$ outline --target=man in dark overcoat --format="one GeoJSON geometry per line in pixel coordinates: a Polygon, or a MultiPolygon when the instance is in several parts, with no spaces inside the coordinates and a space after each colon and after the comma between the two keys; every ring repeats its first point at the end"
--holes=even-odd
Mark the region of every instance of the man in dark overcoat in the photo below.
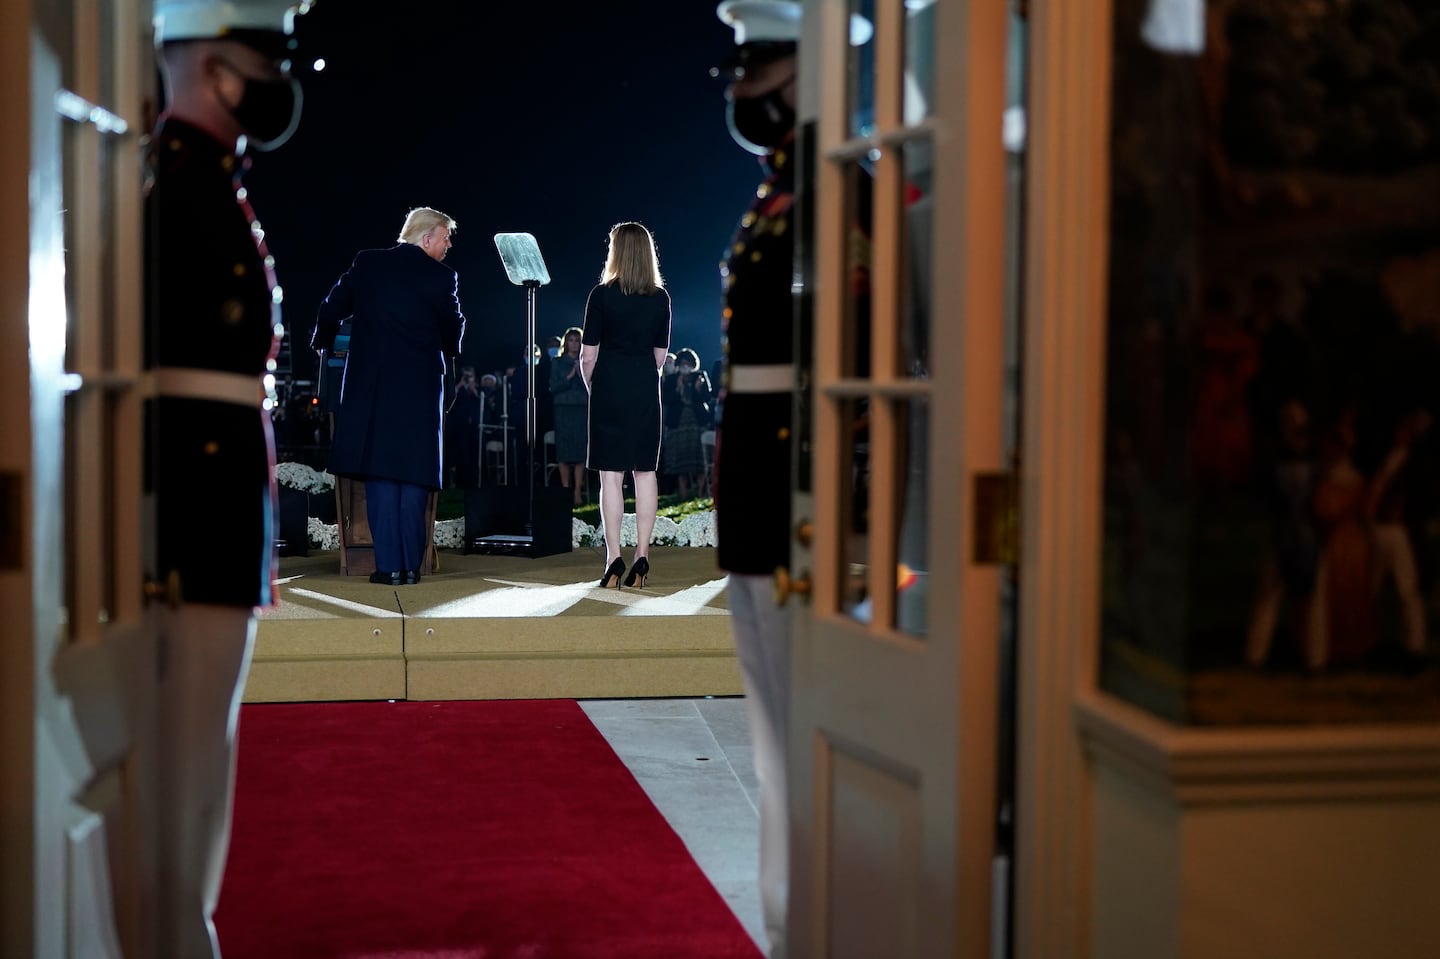
{"type": "Polygon", "coordinates": [[[363,481],[376,564],[372,582],[394,585],[417,583],[428,540],[425,524],[429,493],[443,488],[442,460],[446,357],[459,355],[465,324],[459,301],[457,274],[442,262],[451,245],[456,221],[441,212],[424,207],[411,210],[394,247],[359,252],[320,306],[311,347],[330,351],[341,323],[351,317],[352,328],[328,466],[330,473],[363,481]]]}
{"type": "Polygon", "coordinates": [[[273,441],[264,380],[280,345],[280,294],[263,233],[240,179],[249,162],[241,151],[278,147],[299,122],[298,84],[289,74],[294,0],[156,0],[154,34],[167,104],[148,143],[145,210],[146,310],[146,486],[154,511],[150,596],[166,600],[152,608],[156,640],[153,737],[137,737],[137,798],[142,837],[154,856],[155,895],[146,897],[140,948],[146,956],[199,959],[219,955],[213,923],[228,848],[237,727],[241,698],[255,638],[256,607],[272,604],[276,524],[273,441]]]}

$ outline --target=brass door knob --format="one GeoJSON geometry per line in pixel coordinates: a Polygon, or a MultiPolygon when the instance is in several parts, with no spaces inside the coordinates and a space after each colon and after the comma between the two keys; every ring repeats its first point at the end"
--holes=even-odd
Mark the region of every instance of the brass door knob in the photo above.
{"type": "Polygon", "coordinates": [[[802,520],[797,524],[795,533],[798,543],[803,547],[808,549],[813,541],[813,534],[814,530],[813,523],[808,520],[802,520]]]}
{"type": "Polygon", "coordinates": [[[182,600],[181,580],[179,570],[172,570],[163,582],[151,579],[145,580],[143,584],[143,592],[145,599],[149,602],[164,602],[172,608],[179,605],[182,600]]]}
{"type": "Polygon", "coordinates": [[[791,595],[796,595],[809,597],[812,586],[808,572],[803,573],[798,577],[792,579],[786,567],[777,567],[774,574],[775,602],[780,606],[784,606],[791,595]]]}

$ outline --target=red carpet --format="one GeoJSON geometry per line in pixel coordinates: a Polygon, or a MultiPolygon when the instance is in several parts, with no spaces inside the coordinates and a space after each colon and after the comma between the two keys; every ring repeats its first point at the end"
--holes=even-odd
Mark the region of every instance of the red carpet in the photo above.
{"type": "Polygon", "coordinates": [[[533,701],[249,705],[242,708],[234,833],[217,923],[225,959],[729,959],[758,959],[759,953],[674,833],[575,702],[533,701]]]}

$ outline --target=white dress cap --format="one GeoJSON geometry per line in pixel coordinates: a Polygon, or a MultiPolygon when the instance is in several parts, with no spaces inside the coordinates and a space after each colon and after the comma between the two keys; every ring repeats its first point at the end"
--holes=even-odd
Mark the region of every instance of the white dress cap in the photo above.
{"type": "Polygon", "coordinates": [[[802,11],[800,3],[789,0],[724,0],[717,8],[717,15],[721,21],[734,28],[736,45],[759,42],[796,42],[800,39],[802,11]]]}
{"type": "Polygon", "coordinates": [[[159,44],[172,41],[222,38],[235,31],[269,31],[288,35],[293,32],[294,18],[308,12],[314,0],[154,0],[155,43],[159,44]]]}
{"type": "MultiPolygon", "coordinates": [[[[799,42],[801,35],[802,5],[796,0],[724,0],[717,8],[717,15],[721,21],[734,28],[736,46],[750,43],[799,42]]],[[[850,21],[850,44],[858,46],[868,42],[873,34],[873,27],[869,20],[857,14],[852,14],[850,21]]]]}

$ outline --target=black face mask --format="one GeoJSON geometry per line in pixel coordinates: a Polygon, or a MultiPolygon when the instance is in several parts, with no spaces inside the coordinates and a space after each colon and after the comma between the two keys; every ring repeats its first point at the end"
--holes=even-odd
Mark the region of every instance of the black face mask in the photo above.
{"type": "Polygon", "coordinates": [[[302,95],[299,81],[293,78],[266,81],[246,77],[244,81],[244,89],[239,104],[231,110],[232,115],[245,131],[248,143],[259,151],[273,150],[288,140],[298,126],[301,111],[302,95]]]}
{"type": "Polygon", "coordinates": [[[794,129],[796,120],[795,112],[784,102],[780,90],[776,89],[760,97],[730,100],[727,105],[727,123],[733,139],[743,148],[758,155],[764,155],[782,144],[794,129]]]}

